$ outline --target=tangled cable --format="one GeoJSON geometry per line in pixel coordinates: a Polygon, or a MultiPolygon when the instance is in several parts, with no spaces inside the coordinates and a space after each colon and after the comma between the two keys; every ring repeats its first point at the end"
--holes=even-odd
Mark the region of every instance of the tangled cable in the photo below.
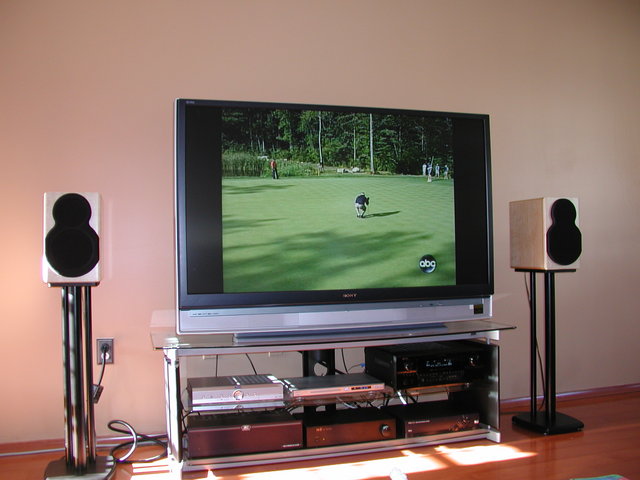
{"type": "Polygon", "coordinates": [[[131,435],[132,440],[125,442],[114,447],[110,453],[116,463],[146,463],[156,461],[166,457],[167,453],[167,444],[156,438],[142,434],[138,434],[130,424],[122,420],[111,420],[108,424],[108,428],[112,431],[131,435]],[[164,450],[159,454],[149,458],[132,460],[128,460],[138,447],[142,445],[148,445],[151,444],[159,446],[164,450]],[[129,447],[128,452],[121,457],[116,457],[116,451],[129,447]],[[115,427],[115,425],[123,425],[127,430],[125,430],[115,427]]]}

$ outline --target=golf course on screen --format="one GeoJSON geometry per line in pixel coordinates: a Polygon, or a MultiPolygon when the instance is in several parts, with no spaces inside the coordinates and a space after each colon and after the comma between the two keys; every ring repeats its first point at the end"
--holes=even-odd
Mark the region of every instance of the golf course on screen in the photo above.
{"type": "Polygon", "coordinates": [[[455,285],[454,213],[453,180],[443,178],[432,181],[421,175],[378,175],[350,174],[280,177],[226,177],[222,179],[224,292],[250,292],[348,289],[455,285]],[[357,218],[354,203],[356,196],[363,192],[370,199],[364,218],[357,218]],[[427,273],[420,268],[420,262],[428,254],[435,260],[436,269],[427,273]]]}

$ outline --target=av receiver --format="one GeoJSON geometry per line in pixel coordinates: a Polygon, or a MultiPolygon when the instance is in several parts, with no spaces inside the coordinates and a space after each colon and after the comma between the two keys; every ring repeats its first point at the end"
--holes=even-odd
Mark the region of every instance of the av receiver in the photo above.
{"type": "Polygon", "coordinates": [[[446,342],[431,342],[380,347],[365,347],[366,373],[378,378],[397,390],[429,386],[459,383],[467,383],[489,375],[491,362],[491,345],[482,344],[470,341],[450,341],[446,342]]]}

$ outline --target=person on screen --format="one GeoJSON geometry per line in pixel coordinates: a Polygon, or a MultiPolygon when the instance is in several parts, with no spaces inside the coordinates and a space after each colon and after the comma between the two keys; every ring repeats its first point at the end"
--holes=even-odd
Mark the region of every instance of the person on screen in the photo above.
{"type": "Polygon", "coordinates": [[[270,161],[270,165],[272,173],[272,178],[274,179],[278,179],[277,163],[275,159],[273,159],[270,161]]]}
{"type": "Polygon", "coordinates": [[[361,192],[355,199],[355,206],[356,214],[358,218],[364,218],[367,207],[369,203],[369,197],[366,197],[365,193],[361,192]]]}

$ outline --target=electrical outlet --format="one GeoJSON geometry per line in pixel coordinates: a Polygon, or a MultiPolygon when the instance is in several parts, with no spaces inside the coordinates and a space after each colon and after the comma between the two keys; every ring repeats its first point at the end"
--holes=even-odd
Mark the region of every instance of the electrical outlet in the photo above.
{"type": "Polygon", "coordinates": [[[103,351],[104,353],[105,364],[114,364],[114,340],[111,338],[102,338],[95,341],[97,346],[96,351],[96,356],[97,364],[101,365],[103,362],[103,351]]]}

